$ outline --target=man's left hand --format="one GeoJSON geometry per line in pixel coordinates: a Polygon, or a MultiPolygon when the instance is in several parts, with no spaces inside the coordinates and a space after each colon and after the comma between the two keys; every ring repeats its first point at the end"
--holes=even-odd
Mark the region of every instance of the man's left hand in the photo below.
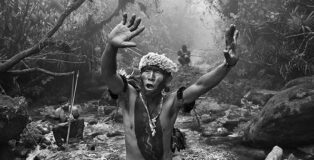
{"type": "Polygon", "coordinates": [[[229,28],[226,32],[225,37],[226,47],[224,51],[223,50],[224,54],[226,60],[227,66],[232,66],[236,65],[236,64],[238,60],[239,59],[237,54],[236,51],[237,40],[239,33],[237,29],[236,31],[236,26],[233,24],[231,24],[229,28]]]}

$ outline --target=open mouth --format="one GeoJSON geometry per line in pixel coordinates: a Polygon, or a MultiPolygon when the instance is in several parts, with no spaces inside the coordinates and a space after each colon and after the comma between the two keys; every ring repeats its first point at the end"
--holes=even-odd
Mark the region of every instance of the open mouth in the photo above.
{"type": "Polygon", "coordinates": [[[154,86],[151,84],[146,84],[146,88],[152,90],[150,89],[154,89],[154,86]]]}

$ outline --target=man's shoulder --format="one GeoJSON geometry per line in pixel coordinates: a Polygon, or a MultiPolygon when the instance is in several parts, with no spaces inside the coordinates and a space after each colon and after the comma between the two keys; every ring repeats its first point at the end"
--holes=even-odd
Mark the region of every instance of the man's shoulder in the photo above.
{"type": "Polygon", "coordinates": [[[127,83],[130,85],[138,92],[141,90],[140,83],[141,83],[139,77],[132,76],[128,78],[127,79],[127,83]]]}

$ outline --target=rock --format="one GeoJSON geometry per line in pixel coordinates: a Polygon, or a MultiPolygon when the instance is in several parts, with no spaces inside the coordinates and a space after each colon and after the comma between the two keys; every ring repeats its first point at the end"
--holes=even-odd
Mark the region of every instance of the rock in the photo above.
{"type": "Polygon", "coordinates": [[[91,120],[87,122],[89,123],[87,124],[92,125],[97,124],[99,122],[96,120],[91,120]]]}
{"type": "Polygon", "coordinates": [[[51,132],[50,127],[51,123],[47,121],[43,121],[39,120],[37,121],[33,121],[27,124],[26,128],[23,131],[20,135],[19,145],[24,146],[27,148],[32,148],[37,145],[50,145],[51,143],[47,138],[46,140],[46,135],[50,134],[51,132]],[[47,131],[48,129],[48,133],[47,131]],[[43,129],[44,128],[46,129],[43,129]]]}
{"type": "Polygon", "coordinates": [[[238,144],[242,141],[240,137],[230,137],[228,136],[224,137],[216,136],[212,136],[208,138],[205,141],[205,143],[212,146],[213,145],[229,144],[238,144]]]}
{"type": "Polygon", "coordinates": [[[307,84],[302,84],[283,90],[279,92],[269,100],[262,110],[260,114],[255,118],[251,120],[245,133],[245,139],[254,144],[263,146],[278,145],[290,147],[294,146],[307,145],[314,144],[314,126],[312,123],[314,120],[314,83],[307,84]]]}
{"type": "Polygon", "coordinates": [[[265,160],[282,160],[283,151],[280,147],[276,146],[274,147],[273,147],[272,151],[268,154],[265,160]]]}
{"type": "Polygon", "coordinates": [[[308,146],[298,147],[298,151],[299,150],[307,154],[313,155],[314,157],[314,145],[310,145],[308,146]]]}
{"type": "Polygon", "coordinates": [[[236,146],[232,148],[232,151],[236,152],[237,154],[242,155],[251,159],[258,160],[264,160],[264,159],[266,156],[266,154],[264,150],[253,148],[251,148],[239,145],[236,145],[236,146]]]}
{"type": "Polygon", "coordinates": [[[289,155],[287,160],[298,160],[298,158],[297,158],[292,154],[289,155]]]}
{"type": "Polygon", "coordinates": [[[262,105],[262,106],[265,105],[268,100],[277,93],[277,91],[265,90],[252,90],[248,92],[244,97],[244,99],[245,99],[253,103],[253,104],[262,105]]]}
{"type": "Polygon", "coordinates": [[[28,122],[28,118],[29,118],[26,111],[27,103],[24,97],[20,97],[12,98],[8,96],[4,95],[0,95],[0,143],[7,144],[8,141],[12,139],[19,139],[21,134],[23,130],[26,126],[28,122]]]}
{"type": "Polygon", "coordinates": [[[313,84],[314,82],[314,76],[310,76],[306,77],[302,77],[298,78],[292,80],[287,83],[286,84],[283,89],[291,88],[292,87],[297,85],[309,83],[313,84]]]}
{"type": "Polygon", "coordinates": [[[212,130],[206,129],[208,130],[205,130],[201,132],[201,136],[206,137],[210,137],[214,135],[215,131],[216,130],[212,130]]]}
{"type": "Polygon", "coordinates": [[[96,144],[94,143],[90,144],[87,144],[88,151],[89,150],[94,151],[96,147],[96,144]]]}
{"type": "Polygon", "coordinates": [[[249,120],[249,117],[248,110],[243,108],[240,108],[236,106],[235,107],[231,107],[231,108],[225,111],[225,116],[217,119],[218,122],[224,127],[228,129],[228,131],[231,131],[238,126],[239,123],[245,121],[245,122],[249,120]]]}
{"type": "Polygon", "coordinates": [[[109,137],[122,136],[124,135],[124,133],[120,131],[116,131],[112,132],[107,133],[107,135],[105,136],[109,137]]]}
{"type": "Polygon", "coordinates": [[[107,159],[110,160],[108,159],[113,160],[121,160],[118,154],[116,153],[113,153],[109,154],[107,157],[106,155],[106,159],[107,159]]]}
{"type": "Polygon", "coordinates": [[[203,114],[202,116],[201,114],[201,119],[202,123],[209,123],[215,120],[216,119],[212,116],[208,114],[203,114]]]}
{"type": "Polygon", "coordinates": [[[223,127],[227,128],[227,130],[231,131],[235,128],[237,127],[240,122],[240,120],[227,120],[223,125],[223,127]]]}
{"type": "Polygon", "coordinates": [[[218,128],[216,134],[214,135],[219,136],[225,136],[229,135],[229,133],[227,129],[223,127],[219,127],[221,128],[218,128]]]}

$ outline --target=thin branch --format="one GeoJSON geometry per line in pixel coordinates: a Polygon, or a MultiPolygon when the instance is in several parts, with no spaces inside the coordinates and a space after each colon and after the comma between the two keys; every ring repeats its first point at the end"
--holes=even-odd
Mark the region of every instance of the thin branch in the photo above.
{"type": "Polygon", "coordinates": [[[126,51],[128,51],[128,50],[132,52],[130,53],[135,53],[136,55],[141,57],[143,55],[134,50],[130,48],[125,48],[126,51]]]}
{"type": "Polygon", "coordinates": [[[57,24],[47,33],[46,38],[49,38],[53,36],[56,31],[60,28],[64,21],[67,17],[68,16],[75,10],[81,6],[85,0],[72,0],[72,2],[61,15],[57,22],[57,24]]]}
{"type": "Polygon", "coordinates": [[[68,61],[57,59],[42,58],[34,58],[28,57],[30,58],[24,58],[27,60],[36,60],[51,61],[60,62],[65,63],[80,64],[87,63],[84,61],[78,62],[72,61],[68,61]]]}
{"type": "Polygon", "coordinates": [[[307,33],[302,33],[288,36],[285,37],[286,39],[300,36],[307,35],[314,35],[314,32],[305,32],[307,33]]]}
{"type": "Polygon", "coordinates": [[[70,72],[59,73],[53,72],[40,68],[35,67],[37,68],[32,68],[21,70],[16,70],[8,71],[8,73],[10,73],[14,75],[18,75],[27,73],[37,71],[53,76],[66,76],[71,75],[75,73],[74,71],[70,72]]]}
{"type": "Polygon", "coordinates": [[[301,43],[298,48],[298,51],[299,53],[304,43],[306,43],[306,40],[308,36],[307,36],[305,37],[304,37],[301,43]]]}
{"type": "Polygon", "coordinates": [[[309,38],[305,45],[303,52],[300,54],[305,55],[305,53],[308,47],[309,42],[313,40],[314,36],[310,38],[309,38]]]}
{"type": "Polygon", "coordinates": [[[300,2],[292,2],[295,4],[303,6],[310,8],[314,8],[314,5],[312,5],[300,2]]]}
{"type": "Polygon", "coordinates": [[[21,61],[25,66],[25,67],[29,69],[30,68],[28,64],[25,64],[27,63],[23,61],[25,60],[21,60],[21,61]]]}
{"type": "Polygon", "coordinates": [[[58,53],[54,52],[48,52],[46,53],[34,56],[29,57],[32,58],[41,58],[48,55],[58,55],[65,56],[80,57],[84,57],[85,59],[86,55],[78,55],[62,52],[56,52],[58,53]]]}
{"type": "Polygon", "coordinates": [[[56,25],[47,33],[45,37],[40,40],[39,43],[38,43],[33,46],[32,47],[20,52],[12,57],[7,61],[3,63],[0,63],[0,72],[5,72],[7,71],[26,57],[30,56],[31,55],[39,53],[40,51],[53,42],[50,38],[54,35],[54,34],[60,27],[63,23],[66,17],[72,13],[75,10],[80,7],[85,0],[72,0],[73,4],[72,2],[61,15],[58,20],[56,25]]]}

